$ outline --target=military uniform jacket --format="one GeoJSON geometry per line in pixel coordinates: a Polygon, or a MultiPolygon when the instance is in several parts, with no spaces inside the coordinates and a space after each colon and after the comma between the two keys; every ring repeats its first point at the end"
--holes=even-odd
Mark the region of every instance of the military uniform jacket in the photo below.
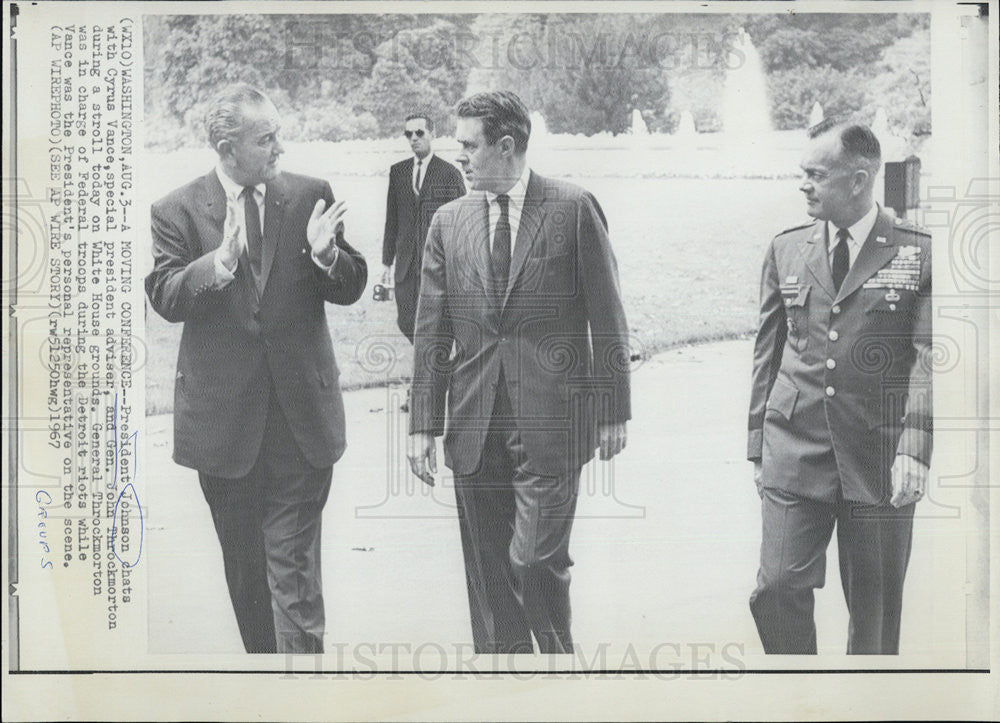
{"type": "Polygon", "coordinates": [[[771,242],[763,265],[759,327],[756,339],[749,420],[748,459],[763,461],[764,485],[818,500],[836,501],[839,493],[844,499],[874,504],[888,502],[890,469],[898,452],[929,464],[932,450],[931,382],[931,260],[929,235],[879,209],[877,220],[838,292],[834,288],[829,261],[825,222],[819,221],[784,231],[771,242]]]}

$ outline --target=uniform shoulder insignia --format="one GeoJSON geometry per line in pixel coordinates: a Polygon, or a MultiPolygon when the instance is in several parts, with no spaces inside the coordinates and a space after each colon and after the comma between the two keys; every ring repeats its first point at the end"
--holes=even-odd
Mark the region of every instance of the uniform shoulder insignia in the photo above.
{"type": "Polygon", "coordinates": [[[779,237],[789,233],[812,227],[816,222],[815,218],[808,221],[792,227],[787,228],[779,233],[778,233],[776,237],[779,237]]]}
{"type": "Polygon", "coordinates": [[[895,230],[917,234],[930,238],[931,234],[927,229],[918,226],[908,219],[897,218],[894,219],[894,224],[895,230]]]}

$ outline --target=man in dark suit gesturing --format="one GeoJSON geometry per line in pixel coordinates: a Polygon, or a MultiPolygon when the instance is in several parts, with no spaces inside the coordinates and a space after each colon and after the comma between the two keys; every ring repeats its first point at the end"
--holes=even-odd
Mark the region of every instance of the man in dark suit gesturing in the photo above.
{"type": "Polygon", "coordinates": [[[542,177],[528,168],[526,151],[531,128],[527,110],[515,94],[505,91],[475,94],[458,104],[457,139],[462,147],[458,158],[472,189],[469,194],[442,207],[433,217],[426,244],[416,324],[414,373],[410,422],[410,462],[414,473],[432,485],[436,467],[434,436],[443,432],[445,393],[440,379],[447,378],[447,430],[444,441],[445,463],[454,471],[474,643],[477,653],[533,652],[532,634],[542,653],[571,653],[569,586],[569,543],[581,468],[599,445],[602,459],[610,459],[625,446],[630,407],[627,327],[605,218],[594,196],[575,185],[542,177]]]}
{"type": "Polygon", "coordinates": [[[227,585],[247,652],[323,652],[324,612],[320,572],[321,515],[331,484],[332,466],[345,450],[344,410],[323,302],[350,305],[361,296],[368,276],[364,257],[343,240],[344,203],[335,201],[326,181],[279,171],[278,111],[262,93],[244,84],[225,89],[214,100],[206,116],[207,135],[220,160],[213,170],[154,203],[152,210],[154,268],[145,281],[152,308],[169,321],[184,323],[177,365],[174,416],[174,460],[197,471],[222,547],[227,585]]]}
{"type": "Polygon", "coordinates": [[[432,148],[435,124],[427,115],[412,114],[406,117],[404,134],[410,144],[413,156],[393,165],[390,170],[382,259],[384,267],[382,283],[389,285],[394,280],[399,329],[412,344],[424,243],[431,218],[440,206],[465,194],[465,187],[460,173],[456,167],[435,155],[432,148]]]}
{"type": "Polygon", "coordinates": [[[898,654],[903,583],[910,552],[914,506],[925,492],[932,447],[931,386],[931,260],[929,235],[881,210],[873,200],[873,188],[881,163],[879,143],[868,127],[824,122],[810,130],[810,141],[802,163],[804,178],[802,186],[813,222],[786,230],[773,240],[763,265],[760,324],[755,347],[748,448],[762,502],[763,524],[761,563],[750,605],[766,653],[817,653],[813,590],[824,584],[826,548],[836,525],[841,577],[850,617],[848,654],[898,654]]]}

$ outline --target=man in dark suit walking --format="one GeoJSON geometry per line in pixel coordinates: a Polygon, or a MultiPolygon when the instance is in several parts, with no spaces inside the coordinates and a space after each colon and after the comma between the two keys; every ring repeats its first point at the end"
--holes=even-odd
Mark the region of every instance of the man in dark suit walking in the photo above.
{"type": "Polygon", "coordinates": [[[813,222],[785,230],[772,241],[763,266],[759,330],[755,346],[748,449],[762,503],[763,526],[760,570],[750,605],[766,653],[817,653],[813,590],[825,582],[825,550],[836,526],[841,578],[850,616],[848,654],[898,654],[903,583],[910,552],[914,506],[925,493],[932,448],[931,383],[931,260],[929,236],[907,222],[892,217],[875,204],[872,191],[881,163],[879,143],[868,127],[825,122],[810,130],[810,141],[802,163],[804,193],[813,222]]]}
{"type": "Polygon", "coordinates": [[[409,453],[412,472],[431,485],[436,468],[435,437],[444,431],[447,380],[447,429],[444,442],[445,461],[454,474],[475,650],[483,653],[533,652],[532,635],[543,653],[571,653],[569,543],[581,468],[599,447],[605,461],[624,449],[630,409],[628,333],[605,216],[593,195],[572,184],[542,177],[528,168],[526,153],[531,128],[527,110],[516,94],[502,91],[472,95],[458,104],[457,138],[462,149],[458,158],[472,189],[468,195],[441,207],[432,219],[426,246],[416,324],[409,453]]]}
{"type": "Polygon", "coordinates": [[[412,344],[424,243],[431,218],[440,206],[465,194],[465,186],[460,173],[456,167],[433,153],[434,124],[431,117],[414,112],[406,117],[404,134],[414,155],[393,165],[390,169],[382,259],[384,267],[382,282],[387,285],[394,281],[394,292],[398,315],[397,322],[400,330],[412,344]]]}
{"type": "Polygon", "coordinates": [[[245,84],[227,88],[214,99],[206,117],[207,136],[219,159],[214,169],[152,205],[153,269],[146,279],[146,292],[154,309],[168,321],[184,323],[177,365],[174,416],[174,460],[197,471],[222,548],[227,584],[246,652],[322,652],[324,627],[320,550],[321,515],[331,485],[332,466],[346,449],[344,410],[323,302],[347,305],[361,297],[367,278],[365,259],[343,239],[345,208],[323,180],[278,171],[277,162],[282,150],[277,109],[265,95],[245,84]]]}

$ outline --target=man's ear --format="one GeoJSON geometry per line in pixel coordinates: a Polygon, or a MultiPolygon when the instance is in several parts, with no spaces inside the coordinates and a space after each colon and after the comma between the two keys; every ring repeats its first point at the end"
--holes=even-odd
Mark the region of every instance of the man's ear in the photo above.
{"type": "Polygon", "coordinates": [[[500,139],[501,148],[504,153],[508,153],[513,154],[515,146],[514,139],[510,136],[505,136],[500,139]]]}
{"type": "Polygon", "coordinates": [[[228,156],[232,151],[232,143],[228,140],[224,139],[219,141],[216,145],[216,149],[220,157],[224,158],[228,156]]]}
{"type": "Polygon", "coordinates": [[[864,193],[867,187],[872,180],[869,171],[862,169],[857,169],[852,176],[852,191],[856,196],[864,193]]]}

